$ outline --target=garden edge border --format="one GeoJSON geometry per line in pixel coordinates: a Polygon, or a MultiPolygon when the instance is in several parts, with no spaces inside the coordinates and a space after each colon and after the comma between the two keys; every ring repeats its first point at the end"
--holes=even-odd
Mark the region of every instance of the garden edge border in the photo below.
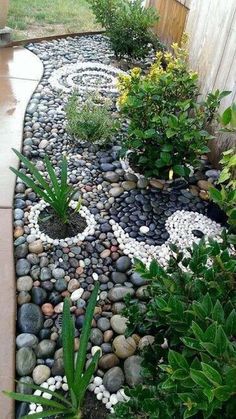
{"type": "Polygon", "coordinates": [[[69,37],[73,38],[74,37],[80,37],[84,36],[105,34],[106,30],[101,30],[97,31],[91,31],[79,32],[64,34],[47,36],[43,37],[39,37],[28,39],[21,40],[17,41],[13,41],[4,47],[2,48],[18,46],[23,46],[27,44],[34,43],[51,41],[55,40],[62,39],[69,37]]]}
{"type": "MultiPolygon", "coordinates": [[[[0,314],[0,328],[2,338],[0,348],[0,419],[15,419],[15,406],[14,401],[2,394],[3,390],[14,390],[15,384],[15,341],[16,319],[16,299],[15,284],[16,280],[14,258],[13,233],[13,199],[9,200],[8,205],[0,205],[0,259],[1,273],[0,314]]],[[[24,119],[27,106],[43,75],[44,69],[41,61],[31,52],[21,47],[10,48],[9,51],[13,50],[16,55],[12,54],[8,60],[3,54],[3,59],[6,60],[3,64],[3,73],[1,73],[0,80],[5,89],[3,94],[7,97],[6,101],[3,100],[4,106],[2,118],[5,118],[4,131],[2,141],[8,147],[14,146],[18,149],[22,149],[24,119]],[[29,76],[25,79],[17,76],[17,70],[18,63],[14,62],[19,50],[20,57],[25,54],[24,66],[33,64],[34,71],[36,69],[37,76],[33,79],[29,76]],[[12,107],[12,100],[15,101],[14,106],[14,110],[12,107]],[[9,131],[12,140],[9,143],[9,131]],[[21,89],[16,89],[17,82],[21,89]],[[7,69],[10,62],[11,70],[7,69]],[[15,114],[14,124],[11,124],[15,114]],[[12,133],[12,125],[15,126],[12,133]]],[[[4,177],[5,187],[8,188],[9,195],[13,198],[15,185],[15,174],[12,182],[12,173],[11,180],[7,174],[4,177]]],[[[16,166],[20,163],[16,162],[16,166]]]]}

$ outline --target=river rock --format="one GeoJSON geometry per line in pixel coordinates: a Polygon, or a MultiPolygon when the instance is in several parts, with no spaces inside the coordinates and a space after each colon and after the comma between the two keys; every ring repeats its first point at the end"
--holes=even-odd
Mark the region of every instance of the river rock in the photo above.
{"type": "Polygon", "coordinates": [[[18,393],[27,394],[32,394],[33,390],[32,388],[25,385],[24,384],[24,383],[29,384],[33,384],[33,380],[32,377],[28,376],[24,376],[26,377],[21,377],[18,381],[16,388],[16,389],[18,393]]]}
{"type": "Polygon", "coordinates": [[[124,335],[127,328],[127,319],[121,315],[119,314],[115,314],[117,315],[112,316],[110,323],[112,328],[117,334],[124,335]]]}
{"type": "Polygon", "coordinates": [[[43,339],[38,345],[35,350],[35,352],[38,358],[48,358],[53,356],[55,350],[56,344],[57,343],[49,339],[43,339]]]}
{"type": "Polygon", "coordinates": [[[116,262],[116,266],[117,270],[121,272],[125,272],[129,270],[130,269],[132,265],[131,260],[128,256],[121,256],[116,262]]]}
{"type": "Polygon", "coordinates": [[[127,384],[131,387],[133,387],[143,382],[143,379],[141,373],[142,368],[141,365],[142,361],[142,357],[135,355],[132,356],[125,360],[124,365],[124,369],[125,377],[127,384]]]}
{"type": "Polygon", "coordinates": [[[112,368],[120,364],[118,363],[120,362],[118,358],[115,354],[111,353],[110,353],[102,356],[99,361],[99,368],[101,368],[103,370],[107,370],[112,368]]]}
{"type": "Polygon", "coordinates": [[[121,359],[125,359],[134,354],[137,346],[135,340],[131,337],[126,338],[124,335],[120,335],[115,338],[113,342],[113,349],[115,354],[121,359]]]}
{"type": "Polygon", "coordinates": [[[36,357],[34,351],[30,348],[27,347],[23,347],[18,350],[16,354],[16,369],[19,376],[25,376],[31,374],[36,364],[36,357]]]}
{"type": "Polygon", "coordinates": [[[109,192],[109,194],[113,197],[119,197],[124,191],[125,190],[121,187],[117,186],[116,187],[112,187],[109,192]]]}
{"type": "Polygon", "coordinates": [[[51,373],[51,371],[49,367],[45,365],[38,365],[34,368],[33,372],[32,377],[33,375],[33,380],[36,385],[40,385],[44,382],[50,377],[51,373]]]}
{"type": "Polygon", "coordinates": [[[199,180],[197,184],[200,189],[207,191],[213,186],[211,182],[204,180],[199,180]]]}
{"type": "Polygon", "coordinates": [[[139,350],[143,350],[145,347],[153,344],[155,340],[155,337],[151,335],[146,335],[141,338],[139,342],[138,347],[139,350]]]}
{"type": "Polygon", "coordinates": [[[43,325],[43,317],[42,313],[40,309],[36,304],[31,303],[27,303],[22,305],[19,309],[18,314],[18,325],[20,332],[25,333],[29,333],[37,335],[41,329],[43,325]]]}
{"type": "Polygon", "coordinates": [[[124,376],[123,372],[121,368],[116,366],[107,371],[104,375],[103,380],[103,384],[107,390],[111,393],[115,393],[116,392],[123,386],[124,382],[124,376]]]}
{"type": "Polygon", "coordinates": [[[16,274],[19,276],[24,276],[28,274],[30,272],[30,268],[31,266],[27,259],[18,259],[16,263],[16,274]]]}
{"type": "Polygon", "coordinates": [[[108,293],[108,298],[113,302],[115,302],[123,300],[125,296],[129,294],[129,295],[133,296],[134,294],[135,293],[133,288],[123,287],[115,287],[111,289],[110,289],[108,293]]]}
{"type": "Polygon", "coordinates": [[[38,254],[42,253],[44,249],[43,248],[43,244],[41,240],[36,240],[33,242],[29,243],[29,252],[33,253],[38,254]]]}
{"type": "Polygon", "coordinates": [[[38,343],[38,339],[35,335],[28,333],[22,333],[18,335],[16,339],[16,344],[18,348],[27,347],[34,348],[36,347],[38,343]]]}
{"type": "Polygon", "coordinates": [[[33,285],[33,281],[31,277],[29,276],[22,276],[17,279],[17,291],[30,291],[33,285]]]}

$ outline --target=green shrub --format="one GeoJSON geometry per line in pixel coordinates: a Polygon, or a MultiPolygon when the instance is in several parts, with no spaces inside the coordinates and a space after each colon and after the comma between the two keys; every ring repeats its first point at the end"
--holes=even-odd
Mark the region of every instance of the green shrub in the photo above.
{"type": "Polygon", "coordinates": [[[231,132],[235,132],[236,130],[236,103],[233,103],[231,106],[226,109],[225,110],[221,116],[219,121],[223,127],[222,131],[231,132]]]}
{"type": "Polygon", "coordinates": [[[157,57],[148,74],[143,76],[138,68],[133,69],[130,75],[120,76],[120,90],[121,94],[119,100],[121,111],[130,121],[128,137],[123,144],[123,154],[128,150],[134,151],[130,155],[131,161],[139,170],[147,176],[170,178],[174,175],[179,176],[188,176],[190,172],[188,165],[197,166],[199,162],[199,156],[209,151],[207,143],[210,136],[206,128],[213,118],[220,101],[229,92],[210,94],[204,103],[197,103],[198,89],[198,81],[197,74],[190,71],[187,66],[188,56],[186,49],[186,42],[184,38],[181,47],[173,43],[174,54],[158,52],[157,57]],[[163,69],[163,60],[166,64],[163,69]]]}
{"type": "Polygon", "coordinates": [[[81,334],[79,349],[75,359],[74,347],[75,325],[70,313],[70,304],[68,299],[65,300],[63,310],[62,330],[63,352],[65,371],[69,390],[68,394],[68,398],[66,398],[58,392],[54,392],[40,386],[24,383],[25,386],[35,390],[39,390],[43,393],[46,393],[52,397],[52,400],[41,396],[31,395],[12,392],[3,392],[8,396],[18,401],[40,404],[47,409],[40,413],[36,413],[29,415],[23,416],[22,419],[28,418],[57,417],[67,417],[73,419],[82,419],[82,410],[85,393],[92,377],[96,370],[100,354],[98,350],[93,357],[91,362],[85,371],[86,356],[94,310],[96,304],[99,287],[99,283],[96,284],[89,301],[81,334]]]}
{"type": "Polygon", "coordinates": [[[76,94],[75,93],[70,97],[66,107],[67,127],[68,132],[77,140],[88,141],[94,143],[104,144],[111,139],[118,127],[118,123],[109,111],[107,101],[102,104],[97,103],[97,98],[94,96],[89,97],[82,103],[79,102],[76,94]]]}
{"type": "Polygon", "coordinates": [[[136,58],[143,58],[149,52],[149,43],[156,43],[156,38],[150,29],[158,20],[158,16],[154,8],[143,8],[141,0],[136,0],[132,1],[126,0],[88,0],[96,17],[97,21],[105,27],[112,46],[117,57],[122,57],[126,55],[136,58]]]}
{"type": "Polygon", "coordinates": [[[220,185],[220,189],[214,187],[209,190],[210,198],[227,214],[228,218],[228,222],[232,230],[235,232],[236,228],[236,156],[235,149],[231,149],[223,152],[223,156],[220,162],[222,165],[222,170],[220,176],[218,180],[218,185],[220,185]]]}
{"type": "MultiPolygon", "coordinates": [[[[26,175],[22,172],[12,167],[9,168],[17,176],[42,199],[51,206],[59,218],[66,224],[69,220],[69,205],[75,194],[77,193],[78,189],[68,185],[68,179],[67,160],[64,156],[61,162],[61,176],[59,181],[47,155],[44,160],[44,162],[50,179],[50,183],[44,178],[36,168],[34,164],[30,162],[27,158],[15,149],[13,149],[14,152],[29,171],[32,177],[26,175]]],[[[75,210],[79,211],[79,207],[75,210]]]]}
{"type": "Polygon", "coordinates": [[[149,283],[148,290],[147,309],[145,313],[137,309],[137,302],[129,298],[124,314],[129,320],[129,333],[139,329],[141,323],[143,334],[151,334],[155,336],[155,341],[153,345],[147,347],[143,353],[143,372],[145,379],[145,383],[132,389],[127,389],[126,394],[132,398],[126,403],[117,404],[114,417],[118,419],[130,417],[147,418],[184,418],[193,417],[197,419],[206,418],[216,418],[220,415],[225,418],[234,418],[236,403],[236,347],[235,343],[236,333],[236,260],[230,251],[226,235],[224,233],[222,243],[211,241],[207,244],[202,241],[194,246],[187,256],[178,250],[176,246],[172,246],[173,253],[166,271],[153,260],[148,270],[141,262],[136,262],[136,269],[149,283]]]}

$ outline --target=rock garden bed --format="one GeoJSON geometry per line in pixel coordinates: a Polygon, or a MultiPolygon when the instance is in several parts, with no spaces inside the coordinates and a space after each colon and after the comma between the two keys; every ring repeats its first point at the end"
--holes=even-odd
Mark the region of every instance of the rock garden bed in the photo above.
{"type": "MultiPolygon", "coordinates": [[[[15,193],[14,228],[18,309],[16,345],[17,349],[16,364],[19,391],[26,391],[22,386],[23,381],[45,386],[53,391],[57,389],[68,390],[65,378],[61,338],[61,321],[64,297],[70,297],[76,328],[74,341],[75,351],[78,349],[86,308],[96,281],[100,282],[100,292],[95,311],[87,354],[88,361],[98,346],[101,352],[96,374],[89,385],[84,418],[94,417],[98,419],[108,417],[116,403],[128,399],[123,389],[124,385],[133,386],[141,382],[139,353],[148,337],[135,334],[126,337],[126,320],[123,316],[124,298],[129,295],[138,299],[144,305],[146,281],[133,268],[133,261],[138,258],[148,265],[155,257],[162,266],[167,266],[170,255],[169,244],[176,244],[184,249],[203,238],[219,238],[223,226],[209,217],[208,189],[219,173],[212,169],[206,160],[202,159],[202,170],[193,174],[188,180],[181,179],[165,182],[160,179],[139,177],[122,168],[119,153],[120,147],[119,138],[115,136],[106,147],[80,142],[74,142],[66,129],[65,107],[68,101],[68,95],[76,88],[82,99],[88,90],[95,90],[112,99],[113,113],[117,114],[116,103],[118,95],[116,84],[119,68],[114,66],[115,58],[106,36],[96,35],[28,45],[29,50],[36,54],[44,63],[44,75],[30,101],[25,116],[23,146],[23,154],[30,159],[46,178],[47,172],[43,160],[47,154],[57,173],[62,155],[67,155],[69,183],[79,189],[73,199],[77,202],[82,198],[82,209],[65,235],[60,225],[50,218],[44,223],[38,219],[40,210],[42,218],[51,215],[35,193],[18,178],[15,193]]],[[[41,412],[42,406],[35,404],[22,403],[17,405],[17,417],[30,412],[41,412]]],[[[148,67],[153,59],[152,53],[141,65],[148,67]]]]}

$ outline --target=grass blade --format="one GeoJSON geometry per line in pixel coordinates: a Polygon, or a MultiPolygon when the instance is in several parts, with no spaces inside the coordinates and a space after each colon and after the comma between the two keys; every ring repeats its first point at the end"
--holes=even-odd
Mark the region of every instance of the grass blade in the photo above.
{"type": "Polygon", "coordinates": [[[20,382],[16,380],[15,382],[18,383],[23,384],[23,386],[34,389],[35,390],[39,390],[43,392],[49,393],[50,394],[55,398],[61,401],[71,407],[72,407],[70,402],[63,396],[57,392],[56,391],[52,391],[48,389],[42,387],[38,385],[29,383],[21,382],[20,382]]]}
{"type": "Polygon", "coordinates": [[[98,350],[93,357],[92,361],[87,369],[81,378],[80,382],[78,386],[78,391],[77,393],[78,397],[78,401],[79,405],[80,405],[83,399],[85,393],[92,377],[97,367],[100,356],[100,351],[98,350]]]}
{"type": "Polygon", "coordinates": [[[4,394],[17,401],[27,402],[30,403],[34,403],[52,407],[63,410],[65,409],[65,406],[53,400],[51,400],[44,398],[41,396],[29,395],[13,392],[11,392],[3,391],[4,394]]]}
{"type": "Polygon", "coordinates": [[[30,172],[39,183],[42,187],[48,194],[51,198],[52,200],[53,198],[53,193],[49,185],[44,178],[32,163],[22,154],[15,149],[13,147],[13,150],[20,160],[23,162],[30,172]]]}
{"type": "Polygon", "coordinates": [[[12,167],[10,167],[10,170],[17,176],[29,187],[33,189],[36,194],[45,200],[45,202],[47,202],[51,204],[51,198],[37,185],[36,184],[30,177],[12,167]]]}
{"type": "Polygon", "coordinates": [[[62,330],[63,353],[63,357],[66,377],[69,387],[73,387],[74,379],[74,339],[75,331],[74,322],[71,315],[70,310],[70,306],[69,301],[66,297],[63,307],[62,330]]]}
{"type": "Polygon", "coordinates": [[[51,182],[53,186],[54,190],[56,196],[59,196],[60,192],[60,186],[57,179],[54,169],[48,157],[49,156],[45,156],[44,162],[50,178],[51,182]]]}
{"type": "Polygon", "coordinates": [[[63,194],[66,191],[67,187],[67,160],[65,156],[64,156],[62,160],[61,167],[61,190],[63,194]]]}
{"type": "Polygon", "coordinates": [[[96,305],[97,297],[99,289],[99,283],[97,282],[90,298],[86,312],[84,323],[80,339],[80,344],[77,359],[75,372],[74,391],[77,397],[78,395],[78,391],[80,384],[81,377],[83,372],[86,359],[87,347],[89,339],[91,329],[91,325],[93,317],[95,305],[96,305]]]}

